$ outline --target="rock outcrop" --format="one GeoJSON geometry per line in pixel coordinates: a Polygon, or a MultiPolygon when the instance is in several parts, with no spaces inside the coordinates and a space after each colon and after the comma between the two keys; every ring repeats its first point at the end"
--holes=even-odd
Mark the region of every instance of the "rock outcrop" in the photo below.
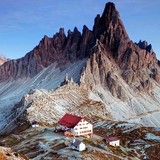
{"type": "Polygon", "coordinates": [[[112,63],[112,66],[118,67],[121,71],[121,75],[126,82],[133,87],[139,90],[148,90],[152,87],[151,78],[160,83],[160,71],[157,58],[153,50],[151,45],[148,45],[146,41],[140,42],[138,44],[134,44],[130,39],[120,18],[120,16],[113,3],[109,2],[106,5],[103,13],[101,17],[98,14],[94,21],[93,31],[89,30],[85,24],[83,28],[82,35],[75,27],[73,32],[69,30],[67,36],[66,36],[63,28],[60,28],[59,33],[57,33],[51,38],[45,36],[35,48],[24,57],[16,60],[11,60],[0,66],[0,82],[7,80],[16,79],[24,77],[33,77],[45,68],[52,64],[53,62],[57,62],[58,66],[63,69],[63,66],[69,62],[73,63],[74,62],[79,59],[89,58],[89,62],[86,65],[87,67],[90,62],[92,65],[92,71],[89,77],[96,77],[96,84],[101,83],[105,86],[107,86],[109,82],[105,80],[106,78],[107,72],[111,70],[111,66],[109,70],[108,63],[112,63]],[[100,44],[104,50],[94,52],[93,47],[100,44]],[[110,58],[105,62],[103,61],[103,57],[110,58]],[[95,61],[98,57],[100,58],[96,65],[95,61]],[[111,58],[113,62],[109,62],[111,58]],[[96,42],[99,41],[99,44],[96,42]],[[101,67],[99,71],[100,65],[101,67]]]}
{"type": "MultiPolygon", "coordinates": [[[[89,84],[90,88],[94,89],[96,84],[101,84],[109,89],[113,95],[120,98],[122,94],[119,92],[122,91],[123,93],[123,87],[118,84],[117,78],[113,78],[113,74],[118,73],[123,78],[130,87],[136,90],[141,91],[149,91],[152,87],[152,79],[159,83],[160,77],[160,70],[156,56],[153,50],[151,45],[148,45],[146,41],[140,42],[138,44],[134,44],[129,38],[127,34],[118,12],[115,7],[114,3],[107,3],[104,11],[101,18],[99,14],[95,19],[95,23],[93,29],[93,33],[97,40],[95,46],[97,47],[92,47],[91,54],[89,59],[86,65],[86,69],[83,73],[89,78],[85,78],[87,83],[89,84]]],[[[125,97],[121,99],[126,99],[125,97]]]]}
{"type": "Polygon", "coordinates": [[[14,152],[11,148],[1,147],[0,145],[0,159],[3,160],[24,160],[29,159],[25,156],[23,156],[19,154],[16,152],[14,152]]]}
{"type": "Polygon", "coordinates": [[[52,37],[54,38],[50,38],[45,35],[43,39],[40,41],[39,45],[34,48],[33,50],[26,54],[26,56],[16,60],[11,60],[6,63],[5,64],[0,66],[0,82],[2,82],[6,80],[10,80],[14,79],[15,80],[19,78],[28,77],[33,77],[45,68],[52,64],[53,62],[57,62],[59,65],[59,67],[63,68],[63,66],[69,62],[73,63],[74,62],[79,59],[83,59],[87,57],[89,55],[89,51],[95,43],[95,39],[92,32],[85,26],[84,25],[82,36],[81,34],[77,29],[75,26],[73,33],[69,29],[68,34],[67,38],[66,36],[63,28],[60,28],[59,33],[57,33],[52,37]]]}
{"type": "Polygon", "coordinates": [[[141,41],[141,39],[138,43],[134,43],[139,46],[140,49],[144,49],[148,52],[152,53],[153,52],[152,45],[150,44],[148,45],[147,41],[141,41]]]}
{"type": "Polygon", "coordinates": [[[7,57],[1,56],[0,57],[0,65],[4,64],[5,62],[9,60],[10,59],[5,58],[7,57]]]}
{"type": "Polygon", "coordinates": [[[121,59],[128,46],[128,43],[130,40],[122,22],[120,18],[120,16],[113,3],[110,2],[106,4],[104,11],[101,17],[98,14],[97,17],[95,19],[95,23],[93,29],[94,34],[108,49],[112,51],[113,57],[116,58],[116,61],[120,62],[121,59]]]}
{"type": "Polygon", "coordinates": [[[10,116],[6,125],[0,133],[0,135],[7,134],[11,132],[17,128],[23,125],[30,124],[30,123],[33,119],[37,119],[41,124],[46,125],[52,125],[56,124],[61,117],[66,113],[69,113],[79,115],[88,119],[93,120],[95,116],[96,117],[100,117],[102,119],[112,119],[111,115],[110,114],[107,110],[105,106],[105,104],[100,101],[95,101],[89,98],[89,92],[81,87],[73,81],[73,79],[69,80],[65,78],[64,82],[68,82],[66,84],[60,87],[55,90],[40,90],[34,89],[30,90],[30,92],[22,98],[20,102],[15,105],[11,112],[12,112],[12,117],[10,116]],[[85,111],[90,109],[90,112],[85,111]]]}
{"type": "MultiPolygon", "coordinates": [[[[43,117],[45,113],[49,118],[53,115],[59,115],[58,110],[56,113],[56,107],[60,109],[65,108],[67,112],[72,112],[75,108],[79,111],[77,113],[84,116],[97,115],[106,116],[106,112],[110,111],[116,120],[125,120],[138,115],[143,115],[143,112],[150,114],[150,111],[154,111],[159,113],[159,100],[158,93],[160,89],[159,85],[160,81],[160,63],[157,59],[151,45],[148,45],[146,41],[140,42],[137,44],[131,41],[120,18],[120,16],[113,3],[109,2],[106,5],[102,16],[97,15],[94,22],[93,30],[89,30],[84,24],[82,35],[75,26],[73,32],[69,30],[66,37],[63,27],[52,38],[45,36],[35,48],[24,57],[16,60],[11,60],[0,66],[0,82],[4,83],[10,80],[15,80],[14,82],[19,78],[29,77],[33,80],[23,82],[31,89],[35,88],[54,89],[49,86],[59,87],[60,84],[62,87],[52,92],[59,96],[56,101],[52,95],[48,96],[51,92],[40,90],[39,93],[45,97],[39,97],[34,94],[24,98],[15,106],[13,111],[16,116],[20,114],[24,107],[25,102],[29,104],[28,109],[32,118],[37,115],[40,120],[45,121],[43,117]],[[64,75],[70,71],[70,78],[74,76],[77,84],[73,83],[73,79],[69,80],[67,75],[63,82],[64,75]],[[52,76],[52,71],[57,69],[56,75],[52,76]],[[38,111],[44,111],[42,116],[38,115],[38,111]],[[120,114],[116,113],[118,107],[120,114]],[[56,85],[51,85],[54,81],[56,85]],[[60,102],[65,102],[65,106],[60,102]],[[149,108],[153,104],[153,109],[149,108]],[[53,67],[51,64],[58,65],[53,67]],[[51,103],[49,105],[48,103],[50,99],[51,103]],[[74,107],[69,109],[68,106],[74,107]],[[76,64],[74,65],[66,65],[68,64],[76,64]],[[48,67],[48,71],[44,69],[48,67]],[[63,73],[63,77],[59,74],[63,73]],[[107,111],[103,108],[107,107],[107,111]],[[36,107],[40,110],[36,111],[36,107]],[[48,109],[48,113],[44,112],[48,109]],[[77,71],[77,64],[79,69],[77,71]],[[36,113],[31,112],[35,110],[36,113]],[[56,78],[53,76],[58,75],[56,78]],[[96,109],[93,104],[97,107],[96,109]],[[68,97],[66,101],[64,100],[68,97]]],[[[3,103],[5,100],[5,94],[11,91],[10,86],[14,86],[12,89],[16,88],[12,82],[10,81],[12,83],[5,85],[1,92],[4,96],[3,103]]],[[[22,93],[22,88],[13,94],[22,93]]],[[[11,100],[15,99],[11,96],[11,100]]],[[[156,120],[153,121],[157,125],[156,120]]],[[[57,120],[57,117],[52,119],[57,120]]]]}
{"type": "Polygon", "coordinates": [[[127,34],[118,12],[116,11],[115,6],[113,3],[107,3],[104,11],[101,17],[98,15],[95,19],[95,23],[93,29],[94,34],[101,42],[104,46],[104,48],[108,48],[110,52],[108,54],[112,55],[113,58],[116,63],[121,70],[122,74],[121,74],[125,81],[130,85],[135,88],[144,90],[143,89],[147,90],[151,89],[151,79],[153,79],[159,82],[160,74],[160,69],[158,65],[158,61],[154,52],[151,45],[148,45],[146,41],[140,42],[137,45],[132,42],[129,38],[127,34]]]}

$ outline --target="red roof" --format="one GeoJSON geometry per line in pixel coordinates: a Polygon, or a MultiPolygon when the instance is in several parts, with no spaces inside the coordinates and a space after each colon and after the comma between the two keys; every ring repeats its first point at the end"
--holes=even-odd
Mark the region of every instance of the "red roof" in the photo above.
{"type": "Polygon", "coordinates": [[[78,123],[79,122],[81,121],[82,117],[77,117],[79,116],[69,114],[65,114],[58,122],[60,124],[65,126],[69,128],[75,127],[78,123]]]}
{"type": "Polygon", "coordinates": [[[115,137],[105,137],[106,141],[110,142],[119,140],[119,138],[115,137]]]}

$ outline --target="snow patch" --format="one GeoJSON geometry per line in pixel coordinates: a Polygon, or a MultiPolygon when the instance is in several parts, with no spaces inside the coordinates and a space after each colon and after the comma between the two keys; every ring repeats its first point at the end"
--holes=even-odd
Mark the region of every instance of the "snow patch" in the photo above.
{"type": "Polygon", "coordinates": [[[155,140],[160,141],[160,136],[155,136],[154,134],[148,133],[147,132],[146,139],[151,140],[155,140]]]}

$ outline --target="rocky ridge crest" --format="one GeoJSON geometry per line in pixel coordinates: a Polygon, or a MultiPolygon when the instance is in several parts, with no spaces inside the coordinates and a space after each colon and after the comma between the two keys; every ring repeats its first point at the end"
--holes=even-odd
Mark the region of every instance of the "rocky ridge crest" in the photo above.
{"type": "MultiPolygon", "coordinates": [[[[107,3],[102,16],[98,15],[95,20],[92,32],[84,25],[82,34],[75,28],[72,33],[69,29],[67,37],[62,29],[51,38],[45,36],[35,48],[24,57],[20,59],[7,62],[0,67],[0,81],[4,81],[10,79],[15,79],[23,77],[28,77],[33,78],[38,73],[48,66],[55,62],[60,69],[61,72],[67,63],[73,63],[79,60],[86,60],[81,73],[80,79],[75,83],[67,78],[61,83],[61,87],[54,91],[53,93],[57,93],[61,92],[56,100],[54,100],[54,96],[49,97],[50,91],[45,94],[46,91],[41,90],[37,91],[45,97],[41,99],[41,97],[36,98],[37,94],[30,95],[23,98],[14,108],[15,113],[19,115],[26,107],[34,119],[38,113],[34,114],[34,110],[40,111],[44,108],[49,110],[55,108],[64,108],[69,112],[73,112],[66,107],[71,106],[79,107],[81,110],[90,100],[91,115],[94,115],[98,110],[103,111],[103,104],[107,107],[107,112],[117,110],[117,106],[121,109],[120,119],[115,113],[114,118],[124,120],[139,115],[150,113],[151,109],[148,104],[155,104],[152,111],[159,112],[159,98],[157,94],[159,90],[155,87],[159,87],[160,77],[160,68],[155,54],[153,51],[152,47],[145,42],[140,41],[137,45],[131,41],[120,18],[120,16],[113,3],[107,3]],[[95,94],[99,99],[94,100],[100,105],[100,109],[97,105],[92,105],[92,101],[95,97],[90,95],[91,93],[95,94]],[[59,100],[63,101],[66,96],[65,105],[61,104],[59,100]],[[47,103],[51,101],[52,107],[47,103]],[[94,114],[92,112],[93,109],[94,114]]],[[[88,116],[89,112],[82,112],[87,114],[82,116],[88,116]]],[[[42,119],[44,121],[43,117],[38,117],[38,119],[42,119]]],[[[104,116],[101,111],[99,115],[104,116]]],[[[53,115],[58,114],[57,110],[53,115]]]]}
{"type": "Polygon", "coordinates": [[[31,51],[25,55],[26,56],[16,60],[11,60],[0,66],[0,82],[4,82],[6,80],[15,80],[19,78],[28,77],[32,78],[45,68],[52,64],[52,63],[57,62],[59,67],[62,67],[69,62],[74,62],[79,59],[83,59],[87,57],[89,53],[88,53],[91,47],[93,46],[95,39],[92,32],[85,26],[84,25],[82,36],[81,34],[77,29],[75,26],[73,33],[69,29],[67,37],[65,34],[64,29],[65,28],[60,28],[59,33],[57,33],[52,37],[54,38],[50,38],[45,35],[43,39],[40,42],[38,46],[37,46],[31,51]]]}
{"type": "MultiPolygon", "coordinates": [[[[136,89],[140,91],[146,90],[147,91],[152,88],[151,78],[152,79],[159,83],[160,81],[160,70],[156,56],[153,50],[151,45],[148,45],[146,41],[136,44],[131,41],[120,18],[120,16],[113,3],[109,2],[106,5],[103,13],[101,17],[98,14],[94,22],[93,31],[89,30],[85,24],[83,28],[82,35],[75,27],[73,32],[69,30],[67,36],[66,36],[63,28],[60,28],[59,33],[57,33],[51,38],[45,36],[35,48],[24,57],[16,60],[11,60],[0,66],[0,82],[11,79],[16,79],[24,77],[33,77],[45,68],[52,64],[52,63],[57,62],[59,67],[63,69],[64,65],[70,62],[72,63],[80,59],[89,58],[86,66],[89,67],[89,63],[92,64],[90,69],[95,72],[89,77],[96,76],[96,83],[102,83],[103,87],[104,86],[110,85],[107,87],[111,90],[115,90],[112,87],[122,89],[113,82],[113,78],[109,78],[111,73],[112,75],[114,66],[120,71],[121,77],[125,80],[127,84],[136,89]],[[108,59],[105,61],[101,59],[108,59]],[[101,47],[101,50],[97,49],[101,47]]],[[[92,88],[94,88],[93,79],[92,82],[87,82],[93,85],[92,88]]]]}

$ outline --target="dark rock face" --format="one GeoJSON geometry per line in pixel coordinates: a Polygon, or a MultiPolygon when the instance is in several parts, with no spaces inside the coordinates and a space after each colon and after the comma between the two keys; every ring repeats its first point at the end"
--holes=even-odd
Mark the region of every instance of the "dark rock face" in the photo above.
{"type": "Polygon", "coordinates": [[[54,62],[56,62],[61,66],[68,62],[73,62],[77,60],[77,59],[81,59],[85,58],[89,55],[89,51],[92,46],[94,45],[95,39],[92,32],[85,25],[84,27],[82,36],[76,27],[72,33],[69,29],[67,38],[62,27],[59,32],[60,33],[56,33],[53,37],[54,38],[50,38],[46,36],[41,40],[38,46],[37,46],[30,52],[24,57],[16,60],[12,60],[0,66],[0,82],[7,80],[16,79],[26,77],[33,77],[46,67],[53,63],[54,62]]]}
{"type": "MultiPolygon", "coordinates": [[[[117,66],[120,70],[122,78],[133,88],[142,91],[144,90],[149,91],[152,87],[151,79],[153,79],[160,83],[160,70],[158,61],[155,54],[152,49],[152,45],[148,45],[146,41],[140,42],[138,44],[134,44],[129,38],[127,34],[118,12],[117,12],[113,3],[107,3],[104,11],[101,18],[99,14],[95,19],[93,30],[94,35],[100,42],[95,45],[103,46],[99,51],[95,51],[96,55],[91,56],[91,57],[88,61],[85,75],[91,75],[86,80],[89,84],[96,84],[101,83],[109,89],[113,95],[123,99],[120,95],[125,95],[120,93],[119,92],[124,88],[119,85],[117,81],[113,75],[114,70],[112,70],[113,66],[117,66]],[[103,72],[100,67],[105,59],[106,60],[103,65],[103,72]],[[111,63],[112,63],[112,67],[107,67],[111,63]],[[101,61],[99,58],[102,57],[101,61]],[[92,58],[96,56],[97,58],[92,58]],[[111,61],[112,58],[112,62],[111,61]]],[[[91,89],[96,86],[92,85],[91,89]]]]}
{"type": "Polygon", "coordinates": [[[113,3],[110,2],[106,4],[104,11],[101,18],[98,14],[97,17],[95,19],[95,23],[93,29],[94,35],[113,52],[113,56],[115,57],[117,61],[120,61],[123,52],[124,53],[126,50],[128,45],[127,44],[130,40],[127,34],[123,24],[120,18],[120,16],[113,3]]]}
{"type": "Polygon", "coordinates": [[[127,100],[127,97],[124,91],[121,83],[118,78],[116,73],[118,68],[116,67],[118,67],[115,63],[114,59],[113,58],[110,54],[111,54],[111,51],[107,50],[103,44],[98,40],[97,40],[96,44],[92,49],[92,53],[90,57],[87,62],[85,70],[84,69],[81,78],[81,84],[82,86],[88,88],[86,89],[94,90],[99,87],[100,84],[104,89],[105,89],[110,91],[113,96],[118,98],[122,100],[127,100]],[[84,84],[85,81],[85,86],[84,84]]]}
{"type": "MultiPolygon", "coordinates": [[[[128,82],[126,83],[133,84],[134,82],[137,83],[137,82],[144,88],[146,88],[143,84],[146,84],[146,82],[150,82],[150,78],[152,78],[158,82],[159,82],[159,76],[160,72],[158,64],[158,61],[154,52],[148,52],[147,49],[141,49],[136,45],[132,43],[134,42],[130,42],[130,47],[128,48],[127,49],[123,56],[120,66],[124,71],[122,74],[122,77],[128,82]],[[127,72],[130,74],[125,74],[127,72]],[[156,69],[156,73],[154,72],[156,69]]],[[[148,86],[147,89],[149,89],[151,85],[148,86]]]]}
{"type": "Polygon", "coordinates": [[[67,36],[66,36],[63,28],[51,38],[45,36],[35,48],[24,57],[16,60],[11,60],[0,66],[0,82],[7,80],[20,78],[25,77],[32,77],[48,66],[54,62],[57,62],[60,67],[69,62],[73,63],[75,60],[81,59],[88,58],[87,64],[83,71],[82,76],[81,82],[87,84],[87,88],[94,89],[97,84],[101,84],[104,88],[108,88],[113,95],[123,99],[126,96],[121,92],[123,92],[123,88],[117,81],[113,72],[119,72],[121,76],[126,82],[129,85],[139,90],[148,90],[152,87],[151,78],[160,83],[160,72],[159,63],[153,50],[151,45],[148,45],[146,41],[140,42],[138,44],[134,44],[129,38],[124,26],[120,18],[120,16],[113,3],[110,2],[106,4],[102,17],[98,14],[94,21],[93,31],[89,30],[84,24],[82,35],[75,26],[73,32],[69,30],[67,36]]]}
{"type": "Polygon", "coordinates": [[[148,45],[147,41],[143,41],[143,43],[140,39],[139,43],[134,43],[136,44],[140,47],[138,48],[144,49],[148,52],[152,53],[153,52],[152,45],[150,44],[148,45]]]}

